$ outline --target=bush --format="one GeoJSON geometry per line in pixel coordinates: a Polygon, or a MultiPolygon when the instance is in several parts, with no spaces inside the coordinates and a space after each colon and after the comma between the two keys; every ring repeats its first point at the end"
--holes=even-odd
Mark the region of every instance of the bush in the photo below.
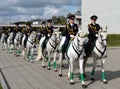
{"type": "Polygon", "coordinates": [[[109,34],[107,40],[108,46],[120,46],[120,34],[109,34]]]}

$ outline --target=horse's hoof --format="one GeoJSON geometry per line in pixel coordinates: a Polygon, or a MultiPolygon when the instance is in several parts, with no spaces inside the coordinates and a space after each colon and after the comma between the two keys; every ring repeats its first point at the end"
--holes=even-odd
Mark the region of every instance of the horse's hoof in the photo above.
{"type": "Polygon", "coordinates": [[[34,63],[34,61],[29,61],[32,63],[34,63]]]}
{"type": "Polygon", "coordinates": [[[86,76],[88,75],[84,74],[84,78],[88,77],[86,76]]]}
{"type": "Polygon", "coordinates": [[[63,68],[66,66],[62,65],[62,69],[63,68]]]}
{"type": "Polygon", "coordinates": [[[59,70],[55,69],[54,72],[57,72],[59,70]]]}
{"type": "Polygon", "coordinates": [[[92,76],[91,81],[95,81],[95,77],[94,79],[92,76]]]}
{"type": "Polygon", "coordinates": [[[105,84],[108,84],[108,81],[107,80],[102,82],[105,84]]]}
{"type": "Polygon", "coordinates": [[[87,88],[87,86],[88,85],[84,84],[83,83],[82,88],[87,88]]]}
{"type": "Polygon", "coordinates": [[[69,80],[70,80],[70,77],[66,78],[69,80]]]}
{"type": "Polygon", "coordinates": [[[46,69],[51,70],[51,68],[49,67],[46,69]]]}
{"type": "Polygon", "coordinates": [[[74,85],[75,83],[74,82],[70,82],[70,85],[74,85]]]}
{"type": "Polygon", "coordinates": [[[62,74],[59,74],[59,77],[62,77],[62,74]]]}
{"type": "Polygon", "coordinates": [[[45,68],[45,66],[42,66],[42,68],[45,68]]]}

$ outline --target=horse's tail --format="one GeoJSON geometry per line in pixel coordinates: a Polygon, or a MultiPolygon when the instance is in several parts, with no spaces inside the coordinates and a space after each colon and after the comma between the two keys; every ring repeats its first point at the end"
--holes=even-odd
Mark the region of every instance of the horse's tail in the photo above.
{"type": "Polygon", "coordinates": [[[39,46],[38,49],[38,54],[35,60],[35,61],[39,61],[42,57],[42,47],[39,46]]]}

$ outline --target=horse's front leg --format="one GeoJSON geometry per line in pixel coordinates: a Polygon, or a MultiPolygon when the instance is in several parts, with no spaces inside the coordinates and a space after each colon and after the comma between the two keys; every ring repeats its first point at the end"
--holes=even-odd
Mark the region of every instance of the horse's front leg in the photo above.
{"type": "Polygon", "coordinates": [[[59,76],[62,77],[62,53],[60,53],[59,62],[59,76]]]}
{"type": "Polygon", "coordinates": [[[101,59],[102,69],[102,80],[104,84],[107,84],[108,83],[105,77],[105,70],[104,65],[105,67],[104,63],[105,65],[105,59],[103,58],[101,59]]]}
{"type": "Polygon", "coordinates": [[[42,63],[42,67],[45,68],[45,58],[43,54],[43,50],[41,53],[42,63]]]}
{"type": "Polygon", "coordinates": [[[73,85],[74,83],[74,79],[73,81],[74,78],[73,73],[74,75],[73,70],[73,58],[70,58],[70,84],[73,85]]]}
{"type": "Polygon", "coordinates": [[[33,62],[33,56],[34,48],[32,48],[34,47],[30,48],[30,53],[29,58],[30,62],[33,62]]]}
{"type": "Polygon", "coordinates": [[[26,60],[29,61],[31,60],[29,60],[30,54],[30,48],[28,46],[26,49],[26,60]]]}
{"type": "Polygon", "coordinates": [[[57,69],[56,59],[58,52],[55,52],[54,55],[53,66],[54,72],[57,72],[57,70],[56,67],[57,69]]]}
{"type": "Polygon", "coordinates": [[[68,74],[68,81],[70,78],[70,63],[67,65],[69,65],[68,74]]]}
{"type": "Polygon", "coordinates": [[[17,51],[17,55],[15,56],[20,56],[20,45],[19,43],[17,51]]]}
{"type": "Polygon", "coordinates": [[[87,87],[85,83],[85,82],[84,78],[85,80],[84,75],[84,59],[82,58],[80,58],[79,61],[80,75],[81,83],[82,83],[82,87],[85,88],[87,87]]]}

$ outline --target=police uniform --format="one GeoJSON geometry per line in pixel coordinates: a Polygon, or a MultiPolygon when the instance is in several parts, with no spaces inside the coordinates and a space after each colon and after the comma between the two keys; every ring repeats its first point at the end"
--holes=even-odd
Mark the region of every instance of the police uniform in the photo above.
{"type": "MultiPolygon", "coordinates": [[[[88,38],[88,42],[89,43],[85,44],[86,51],[85,51],[88,57],[89,56],[91,55],[91,51],[92,51],[96,40],[97,40],[98,37],[97,36],[100,29],[100,25],[96,23],[91,23],[89,24],[88,25],[88,32],[89,30],[88,38]]],[[[99,18],[95,15],[94,15],[89,18],[92,20],[97,20],[99,18]]]]}
{"type": "Polygon", "coordinates": [[[32,28],[31,23],[27,22],[26,25],[27,25],[24,32],[26,36],[26,37],[24,41],[24,46],[26,49],[27,39],[28,41],[28,36],[32,33],[33,29],[32,28]]]}
{"type": "MultiPolygon", "coordinates": [[[[66,25],[66,28],[64,32],[63,31],[63,36],[66,36],[66,38],[64,43],[62,47],[62,53],[65,53],[66,52],[66,48],[67,48],[70,41],[72,37],[72,36],[76,36],[76,35],[78,31],[78,25],[74,23],[73,24],[69,23],[66,25]]],[[[75,16],[73,15],[71,15],[67,18],[73,20],[75,19],[75,16]]]]}
{"type": "MultiPolygon", "coordinates": [[[[43,26],[41,28],[40,26],[40,31],[39,31],[42,35],[47,36],[47,33],[46,28],[47,27],[43,26]]],[[[44,20],[41,24],[41,25],[45,25],[46,23],[44,20]]]]}
{"type": "MultiPolygon", "coordinates": [[[[46,45],[50,37],[52,36],[54,27],[52,26],[45,26],[44,33],[45,37],[46,36],[44,41],[43,44],[43,49],[46,48],[46,45]]],[[[50,19],[46,21],[48,22],[46,23],[52,23],[52,20],[50,19]]]]}

